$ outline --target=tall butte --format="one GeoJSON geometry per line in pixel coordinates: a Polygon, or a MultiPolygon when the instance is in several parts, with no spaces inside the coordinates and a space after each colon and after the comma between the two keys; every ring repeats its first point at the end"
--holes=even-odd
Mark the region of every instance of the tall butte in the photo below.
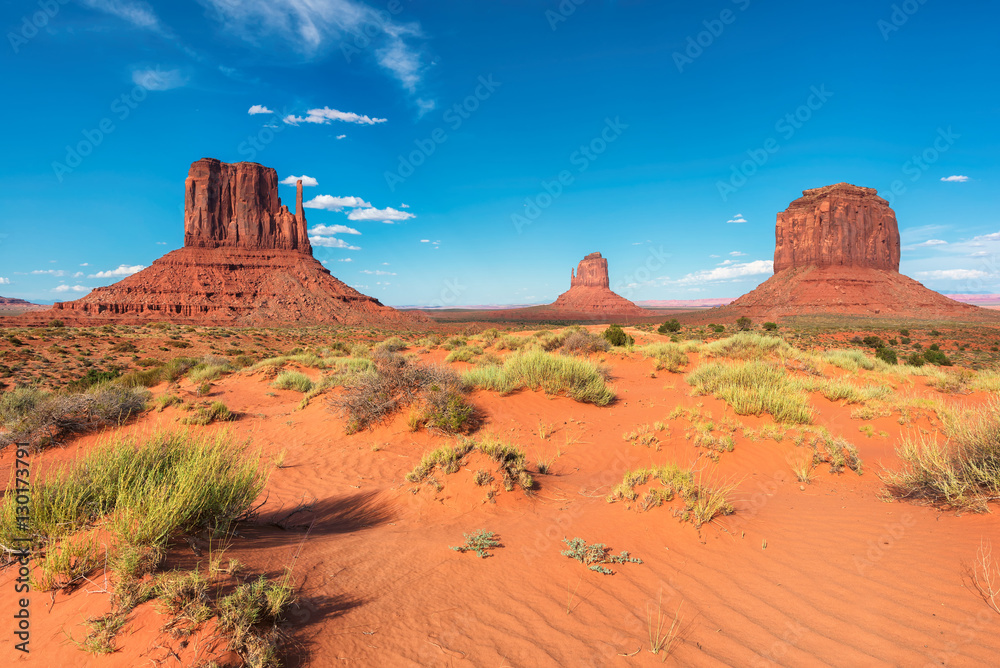
{"type": "Polygon", "coordinates": [[[545,308],[580,317],[630,315],[641,316],[650,314],[610,289],[608,262],[598,251],[588,255],[579,263],[575,273],[571,270],[571,285],[568,291],[561,294],[553,304],[545,308]]]}
{"type": "Polygon", "coordinates": [[[258,325],[281,324],[406,324],[427,319],[422,314],[397,311],[337,280],[313,257],[302,200],[302,181],[298,181],[295,213],[280,203],[276,170],[248,162],[229,164],[207,157],[192,163],[185,184],[184,247],[166,254],[149,267],[110,286],[98,288],[80,300],[55,304],[52,310],[18,317],[26,324],[43,324],[56,317],[70,324],[164,321],[188,324],[258,325]]]}
{"type": "Polygon", "coordinates": [[[904,317],[927,320],[963,318],[990,319],[994,314],[984,309],[952,300],[899,273],[900,239],[895,213],[875,189],[840,183],[803,191],[803,195],[778,214],[775,235],[774,275],[751,292],[720,309],[711,311],[762,319],[807,314],[836,314],[904,317]]]}

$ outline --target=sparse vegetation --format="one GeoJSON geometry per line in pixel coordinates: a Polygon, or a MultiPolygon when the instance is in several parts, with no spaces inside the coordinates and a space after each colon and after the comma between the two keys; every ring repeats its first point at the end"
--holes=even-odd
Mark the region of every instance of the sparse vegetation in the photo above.
{"type": "Polygon", "coordinates": [[[469,551],[475,552],[477,556],[484,559],[492,556],[490,550],[494,550],[502,546],[497,535],[493,532],[483,529],[470,534],[464,534],[465,542],[459,546],[451,546],[449,549],[463,553],[469,551]]]}
{"type": "Polygon", "coordinates": [[[553,355],[540,350],[529,350],[508,355],[502,366],[485,366],[468,371],[462,377],[467,385],[507,394],[522,389],[540,389],[549,394],[565,394],[578,401],[603,406],[613,402],[616,392],[606,385],[605,373],[595,365],[587,361],[553,355]]]}
{"type": "Polygon", "coordinates": [[[585,565],[591,570],[608,575],[615,574],[606,564],[621,564],[630,563],[643,564],[642,559],[630,556],[626,550],[615,556],[608,547],[602,543],[587,544],[584,539],[577,537],[571,540],[563,538],[563,542],[568,546],[566,550],[560,551],[562,555],[576,560],[585,565]]]}
{"type": "Polygon", "coordinates": [[[710,394],[729,403],[738,415],[758,415],[768,412],[777,422],[795,424],[809,424],[812,419],[812,411],[807,398],[788,377],[786,373],[776,367],[760,361],[738,363],[707,363],[699,367],[687,376],[686,381],[693,386],[695,394],[710,394]]]}

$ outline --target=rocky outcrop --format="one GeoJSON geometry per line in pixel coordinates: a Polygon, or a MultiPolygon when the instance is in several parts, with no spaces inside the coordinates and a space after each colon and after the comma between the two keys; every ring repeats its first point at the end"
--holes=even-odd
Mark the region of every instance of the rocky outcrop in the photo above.
{"type": "Polygon", "coordinates": [[[609,288],[608,264],[606,259],[602,257],[601,252],[595,252],[586,256],[579,264],[575,273],[571,269],[571,288],[578,287],[588,287],[609,288]]]}
{"type": "Polygon", "coordinates": [[[258,326],[294,324],[408,325],[429,320],[423,313],[397,311],[339,281],[312,256],[302,205],[302,184],[299,180],[295,214],[280,204],[276,171],[255,163],[226,164],[214,159],[202,159],[192,164],[185,185],[185,246],[153,262],[151,266],[110,286],[98,288],[80,300],[55,304],[52,310],[16,317],[20,324],[43,324],[56,317],[68,324],[168,322],[191,324],[258,326]]]}
{"type": "Polygon", "coordinates": [[[302,182],[298,181],[296,208],[294,213],[281,203],[278,193],[278,178],[275,170],[256,163],[245,162],[228,164],[212,158],[204,158],[192,163],[185,184],[185,227],[184,246],[202,248],[237,248],[253,250],[292,250],[311,255],[302,200],[302,182]]]}
{"type": "Polygon", "coordinates": [[[611,290],[610,285],[607,260],[598,251],[588,255],[579,263],[575,273],[571,272],[571,288],[561,295],[548,308],[554,311],[586,316],[609,317],[624,315],[649,315],[646,311],[611,290]]]}
{"type": "Polygon", "coordinates": [[[777,216],[774,276],[727,306],[702,312],[697,318],[709,322],[746,316],[757,321],[803,315],[843,315],[931,320],[996,320],[996,313],[950,299],[899,273],[900,243],[895,213],[874,189],[840,183],[830,186],[803,191],[803,195],[777,216]]]}
{"type": "Polygon", "coordinates": [[[790,204],[786,210],[778,214],[775,236],[774,272],[779,272],[789,268],[813,266],[818,267],[835,266],[858,267],[898,271],[900,258],[900,238],[896,218],[887,201],[877,196],[876,189],[860,187],[845,183],[803,191],[803,196],[790,204]]]}

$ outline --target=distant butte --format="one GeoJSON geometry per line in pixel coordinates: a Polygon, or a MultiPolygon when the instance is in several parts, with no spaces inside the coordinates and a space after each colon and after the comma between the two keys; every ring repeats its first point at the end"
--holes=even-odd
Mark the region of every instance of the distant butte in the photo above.
{"type": "Polygon", "coordinates": [[[406,324],[428,320],[422,313],[397,311],[339,281],[313,257],[302,201],[302,181],[298,181],[295,213],[280,203],[276,170],[248,162],[228,164],[209,157],[192,163],[185,183],[184,246],[153,262],[151,266],[112,285],[96,289],[80,300],[55,304],[52,310],[10,318],[8,324],[44,324],[55,318],[69,324],[167,322],[193,324],[258,326],[276,324],[406,324]]]}
{"type": "Polygon", "coordinates": [[[571,285],[569,290],[561,295],[547,308],[558,312],[607,316],[628,315],[642,316],[650,314],[643,309],[612,291],[610,287],[607,258],[602,257],[600,252],[589,253],[579,264],[575,272],[571,271],[571,285]]]}
{"type": "Polygon", "coordinates": [[[803,191],[803,195],[777,215],[775,235],[774,275],[755,289],[722,308],[704,312],[708,318],[726,314],[734,317],[745,316],[760,320],[799,315],[840,314],[861,316],[900,317],[928,320],[965,318],[980,319],[997,317],[991,312],[950,299],[899,273],[900,239],[895,213],[875,189],[840,183],[803,191]]]}

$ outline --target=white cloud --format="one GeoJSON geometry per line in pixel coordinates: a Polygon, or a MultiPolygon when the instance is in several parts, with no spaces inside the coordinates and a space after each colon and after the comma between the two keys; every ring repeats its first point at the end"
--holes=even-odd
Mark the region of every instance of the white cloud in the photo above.
{"type": "Polygon", "coordinates": [[[83,277],[84,276],[84,272],[80,271],[78,271],[74,273],[73,276],[75,278],[83,277]]]}
{"type": "Polygon", "coordinates": [[[739,251],[733,251],[729,253],[730,256],[737,257],[744,256],[747,254],[739,251]]]}
{"type": "Polygon", "coordinates": [[[388,223],[396,221],[403,221],[411,218],[415,218],[415,215],[410,213],[396,210],[391,207],[385,209],[369,208],[359,209],[355,209],[348,214],[348,219],[356,221],[380,221],[388,223]]]}
{"type": "Polygon", "coordinates": [[[52,289],[52,292],[58,293],[69,292],[69,291],[82,293],[91,291],[92,288],[80,285],[76,285],[72,286],[64,284],[61,284],[52,289]]]}
{"type": "Polygon", "coordinates": [[[37,275],[49,275],[57,277],[61,277],[66,275],[66,272],[63,270],[54,270],[50,269],[48,270],[32,270],[30,274],[37,275]]]}
{"type": "MultiPolygon", "coordinates": [[[[154,243],[157,245],[167,245],[167,242],[162,241],[158,241],[154,243]]],[[[85,266],[84,264],[83,266],[85,266]]]]}
{"type": "Polygon", "coordinates": [[[333,225],[331,226],[319,225],[309,230],[309,234],[319,236],[330,236],[338,234],[345,234],[360,235],[361,232],[353,228],[342,225],[333,225]]]}
{"type": "Polygon", "coordinates": [[[421,85],[424,68],[422,55],[410,42],[423,37],[418,23],[395,23],[384,9],[372,7],[355,0],[204,0],[198,1],[213,11],[208,13],[228,29],[256,47],[273,42],[275,36],[283,40],[287,46],[309,59],[336,48],[350,48],[354,51],[344,51],[350,63],[353,57],[362,55],[362,48],[355,47],[356,36],[365,35],[377,45],[373,54],[378,63],[412,93],[421,85]]]}
{"type": "Polygon", "coordinates": [[[250,107],[247,113],[251,115],[260,114],[273,114],[274,112],[265,106],[256,104],[250,107]]]}
{"type": "Polygon", "coordinates": [[[384,276],[393,276],[398,275],[394,272],[391,272],[379,270],[361,270],[360,273],[371,275],[384,276]]]}
{"type": "Polygon", "coordinates": [[[298,180],[302,180],[303,184],[303,187],[313,187],[318,186],[318,182],[316,178],[305,175],[299,176],[291,175],[279,182],[284,185],[296,186],[298,180]]]}
{"type": "Polygon", "coordinates": [[[721,256],[714,254],[712,254],[708,257],[713,258],[718,258],[721,256]]]}
{"type": "Polygon", "coordinates": [[[387,122],[386,118],[373,118],[366,115],[361,115],[351,112],[344,112],[326,107],[319,109],[311,109],[307,111],[308,115],[304,117],[292,115],[286,116],[283,120],[286,124],[293,125],[299,125],[300,123],[327,124],[331,121],[339,121],[363,125],[373,125],[387,122]]]}
{"type": "Polygon", "coordinates": [[[146,268],[144,265],[135,265],[129,266],[123,264],[116,268],[116,269],[98,272],[95,274],[89,275],[89,278],[107,278],[124,277],[132,275],[146,268]]]}
{"type": "Polygon", "coordinates": [[[351,258],[347,257],[349,258],[345,258],[338,260],[341,262],[353,262],[353,258],[351,258]]]}
{"type": "Polygon", "coordinates": [[[942,177],[940,180],[943,182],[958,182],[963,183],[968,181],[970,177],[963,175],[952,175],[947,177],[942,177]]]}
{"type": "Polygon", "coordinates": [[[85,267],[89,266],[89,263],[85,262],[83,263],[82,263],[78,266],[85,267]]]}
{"type": "Polygon", "coordinates": [[[347,135],[345,134],[339,134],[341,135],[337,135],[336,138],[337,140],[341,140],[345,138],[346,138],[347,135]]]}
{"type": "Polygon", "coordinates": [[[0,285],[8,285],[11,283],[10,282],[9,278],[4,277],[0,277],[0,285]]]}
{"type": "Polygon", "coordinates": [[[399,208],[406,209],[410,208],[410,206],[408,204],[402,203],[399,208]]]}
{"type": "Polygon", "coordinates": [[[158,17],[147,2],[127,0],[81,0],[84,6],[97,10],[124,20],[137,27],[158,31],[162,30],[158,17]]]}
{"type": "Polygon", "coordinates": [[[925,247],[932,246],[947,245],[948,243],[947,241],[936,239],[931,239],[914,245],[917,247],[925,247]]]}
{"type": "Polygon", "coordinates": [[[368,202],[358,197],[350,196],[341,196],[319,195],[308,201],[303,204],[304,208],[322,209],[333,211],[340,211],[345,208],[370,208],[372,205],[368,202]]]}
{"type": "Polygon", "coordinates": [[[678,283],[683,285],[737,279],[749,276],[768,274],[773,273],[773,260],[758,260],[745,263],[738,263],[709,270],[705,270],[689,274],[680,279],[678,283]]]}
{"type": "Polygon", "coordinates": [[[132,71],[132,81],[136,84],[153,91],[164,91],[184,86],[189,79],[178,70],[165,70],[155,69],[141,69],[132,71]]]}
{"type": "Polygon", "coordinates": [[[730,224],[736,224],[745,223],[749,222],[742,216],[744,214],[738,213],[731,219],[726,222],[730,224]]]}
{"type": "Polygon", "coordinates": [[[950,269],[948,270],[935,270],[918,272],[917,275],[925,278],[955,280],[984,278],[989,277],[990,273],[979,270],[959,269],[950,269]]]}
{"type": "Polygon", "coordinates": [[[430,243],[430,240],[428,239],[421,239],[420,242],[423,243],[430,243]]]}
{"type": "Polygon", "coordinates": [[[318,247],[339,248],[350,250],[360,250],[360,247],[354,246],[351,245],[341,239],[335,237],[311,236],[309,238],[311,245],[318,247]]]}

